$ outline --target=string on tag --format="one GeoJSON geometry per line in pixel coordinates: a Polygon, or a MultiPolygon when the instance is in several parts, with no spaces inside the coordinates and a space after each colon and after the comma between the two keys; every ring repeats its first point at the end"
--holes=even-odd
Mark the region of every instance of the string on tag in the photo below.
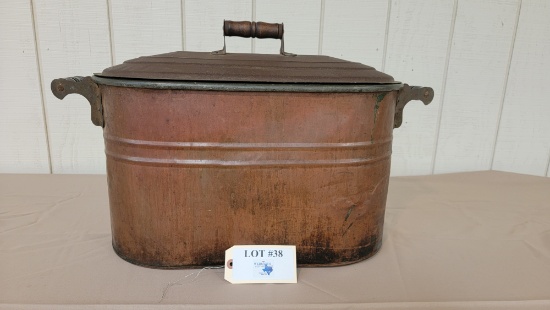
{"type": "Polygon", "coordinates": [[[190,276],[194,274],[195,274],[196,270],[180,278],[176,281],[172,282],[169,282],[163,290],[163,293],[161,298],[158,303],[162,302],[166,296],[169,289],[174,286],[179,285],[189,284],[195,281],[202,272],[207,269],[223,269],[225,265],[222,265],[218,266],[210,266],[204,267],[197,272],[194,278],[190,279],[192,280],[188,282],[181,282],[190,276]]]}

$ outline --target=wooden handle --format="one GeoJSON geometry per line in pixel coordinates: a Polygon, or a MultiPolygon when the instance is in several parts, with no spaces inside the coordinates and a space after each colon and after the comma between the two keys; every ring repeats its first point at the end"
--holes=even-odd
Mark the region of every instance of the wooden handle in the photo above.
{"type": "Polygon", "coordinates": [[[231,21],[225,20],[223,26],[224,36],[236,36],[246,38],[265,38],[282,39],[283,37],[284,29],[283,24],[273,23],[256,22],[242,21],[231,21]]]}

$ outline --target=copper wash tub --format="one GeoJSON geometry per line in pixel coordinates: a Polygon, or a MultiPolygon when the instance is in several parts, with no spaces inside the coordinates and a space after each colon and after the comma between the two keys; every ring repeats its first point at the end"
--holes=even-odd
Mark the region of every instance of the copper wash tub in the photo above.
{"type": "Polygon", "coordinates": [[[348,264],[368,258],[377,252],[381,245],[385,206],[389,179],[393,129],[401,125],[403,107],[409,100],[421,100],[427,105],[433,98],[432,88],[410,87],[371,67],[326,56],[298,56],[284,52],[282,24],[274,24],[225,21],[223,35],[281,39],[281,51],[278,55],[234,54],[223,51],[211,52],[177,52],[133,59],[89,77],[58,78],[52,82],[52,91],[60,99],[71,93],[83,94],[91,104],[93,124],[104,128],[113,246],[118,255],[131,263],[156,268],[182,268],[224,264],[224,251],[231,246],[241,244],[280,244],[297,245],[297,263],[302,266],[331,266],[348,264]]]}

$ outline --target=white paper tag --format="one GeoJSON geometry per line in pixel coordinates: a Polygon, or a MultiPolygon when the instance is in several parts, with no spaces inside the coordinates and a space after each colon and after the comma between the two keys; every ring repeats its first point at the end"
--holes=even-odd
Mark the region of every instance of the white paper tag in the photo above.
{"type": "Polygon", "coordinates": [[[225,251],[225,270],[224,279],[234,284],[245,283],[297,283],[296,254],[296,246],[270,245],[236,245],[225,251]]]}

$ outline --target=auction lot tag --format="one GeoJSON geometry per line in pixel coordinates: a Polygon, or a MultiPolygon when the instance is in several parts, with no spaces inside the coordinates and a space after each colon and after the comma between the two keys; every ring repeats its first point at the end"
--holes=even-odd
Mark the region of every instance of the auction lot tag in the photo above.
{"type": "Polygon", "coordinates": [[[234,284],[245,283],[297,283],[296,250],[296,246],[278,245],[236,245],[225,251],[225,270],[224,279],[234,284]]]}

